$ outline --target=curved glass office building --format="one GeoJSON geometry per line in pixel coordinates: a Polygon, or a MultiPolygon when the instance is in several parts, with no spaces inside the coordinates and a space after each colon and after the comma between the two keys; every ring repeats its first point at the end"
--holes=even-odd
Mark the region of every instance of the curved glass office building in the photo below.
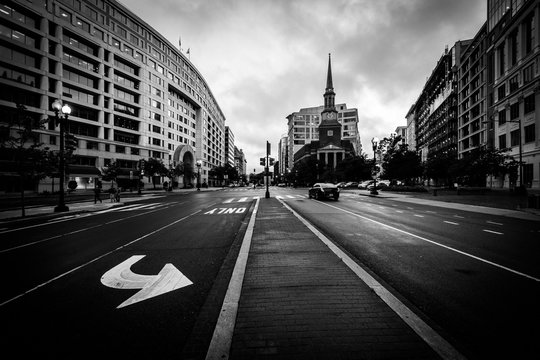
{"type": "MultiPolygon", "coordinates": [[[[179,186],[195,183],[198,170],[201,183],[215,184],[209,176],[209,170],[225,163],[225,118],[205,79],[184,54],[142,20],[117,1],[91,0],[56,0],[12,1],[0,0],[0,122],[5,123],[22,116],[36,121],[55,118],[51,103],[58,99],[72,108],[65,130],[76,137],[77,147],[67,167],[67,178],[78,181],[77,189],[93,188],[103,168],[113,163],[120,166],[119,186],[132,187],[136,177],[139,160],[159,159],[168,167],[183,163],[187,175],[178,177],[179,186]],[[195,163],[200,160],[202,166],[198,169],[195,163]],[[24,105],[26,110],[20,110],[17,105],[24,105]]],[[[52,149],[59,149],[60,136],[58,124],[51,120],[45,122],[45,128],[39,130],[39,140],[52,149]]],[[[2,166],[0,173],[0,191],[14,191],[18,181],[16,174],[10,172],[10,166],[2,166]]],[[[26,186],[27,190],[54,192],[59,180],[55,175],[26,186]]],[[[6,156],[0,156],[4,164],[10,163],[6,156]]],[[[158,184],[167,178],[157,177],[158,184]]]]}

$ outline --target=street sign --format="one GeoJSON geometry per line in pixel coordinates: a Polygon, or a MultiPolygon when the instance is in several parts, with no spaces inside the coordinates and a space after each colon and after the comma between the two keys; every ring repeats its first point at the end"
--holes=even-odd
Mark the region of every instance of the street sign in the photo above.
{"type": "Polygon", "coordinates": [[[117,307],[121,308],[180,288],[194,284],[175,267],[169,263],[164,266],[158,275],[141,275],[133,273],[130,268],[134,264],[143,258],[146,255],[135,255],[106,272],[101,279],[102,284],[111,288],[124,289],[142,289],[117,307]]]}

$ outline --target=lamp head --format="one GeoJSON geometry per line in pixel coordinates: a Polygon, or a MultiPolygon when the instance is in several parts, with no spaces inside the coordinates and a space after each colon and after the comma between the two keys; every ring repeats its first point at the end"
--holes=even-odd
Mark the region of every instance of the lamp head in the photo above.
{"type": "Polygon", "coordinates": [[[52,108],[55,112],[59,112],[62,108],[62,101],[58,99],[56,99],[52,104],[51,106],[52,108]]]}
{"type": "Polygon", "coordinates": [[[68,115],[70,114],[72,109],[71,108],[69,105],[66,104],[62,106],[61,110],[64,115],[68,115]]]}
{"type": "Polygon", "coordinates": [[[377,137],[374,137],[374,139],[373,137],[371,141],[374,149],[375,148],[377,147],[379,143],[379,139],[377,137]]]}

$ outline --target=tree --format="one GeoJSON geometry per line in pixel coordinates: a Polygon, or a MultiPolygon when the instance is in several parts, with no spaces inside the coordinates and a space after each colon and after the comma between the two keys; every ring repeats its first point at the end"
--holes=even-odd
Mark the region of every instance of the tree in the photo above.
{"type": "Polygon", "coordinates": [[[384,171],[382,177],[391,180],[399,180],[403,181],[407,184],[414,184],[417,178],[421,176],[423,171],[420,156],[414,151],[408,150],[408,145],[403,145],[396,149],[392,148],[385,154],[382,165],[384,171]]]}
{"type": "Polygon", "coordinates": [[[5,116],[2,120],[0,131],[0,148],[3,160],[6,160],[5,169],[17,174],[20,180],[18,185],[21,193],[21,216],[25,217],[24,194],[25,186],[30,182],[34,184],[45,177],[47,173],[51,173],[53,165],[50,161],[55,159],[48,147],[43,147],[43,143],[39,142],[39,134],[35,131],[43,128],[48,119],[40,120],[29,114],[25,106],[21,104],[17,104],[17,114],[5,116]]]}
{"type": "Polygon", "coordinates": [[[117,178],[120,171],[120,168],[116,161],[111,162],[108,166],[102,168],[102,179],[106,181],[112,181],[112,187],[114,187],[114,183],[117,182],[117,178]]]}
{"type": "Polygon", "coordinates": [[[319,168],[317,160],[312,157],[307,158],[302,160],[295,165],[292,172],[295,174],[296,182],[298,184],[311,184],[317,181],[319,168]]]}
{"type": "Polygon", "coordinates": [[[373,165],[372,160],[368,160],[364,155],[357,155],[348,157],[339,162],[336,167],[336,173],[338,181],[360,181],[366,179],[371,178],[371,172],[373,165]]]}
{"type": "Polygon", "coordinates": [[[436,156],[428,155],[428,159],[424,164],[424,175],[428,178],[433,180],[437,186],[441,183],[448,185],[453,184],[453,172],[451,169],[456,166],[455,164],[457,160],[455,154],[447,153],[443,153],[436,156]]]}
{"type": "Polygon", "coordinates": [[[155,177],[159,175],[160,176],[167,176],[168,169],[166,168],[161,159],[150,158],[146,161],[144,169],[145,173],[152,182],[154,188],[155,190],[156,181],[155,177]]]}

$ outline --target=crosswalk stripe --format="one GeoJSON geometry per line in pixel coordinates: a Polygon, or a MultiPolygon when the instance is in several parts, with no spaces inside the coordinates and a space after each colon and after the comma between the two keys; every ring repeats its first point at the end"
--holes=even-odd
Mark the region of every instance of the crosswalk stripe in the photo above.
{"type": "Polygon", "coordinates": [[[123,208],[118,209],[118,211],[124,212],[125,211],[130,211],[137,210],[141,209],[146,208],[152,209],[161,204],[159,203],[153,203],[149,204],[138,204],[127,206],[123,208]]]}

